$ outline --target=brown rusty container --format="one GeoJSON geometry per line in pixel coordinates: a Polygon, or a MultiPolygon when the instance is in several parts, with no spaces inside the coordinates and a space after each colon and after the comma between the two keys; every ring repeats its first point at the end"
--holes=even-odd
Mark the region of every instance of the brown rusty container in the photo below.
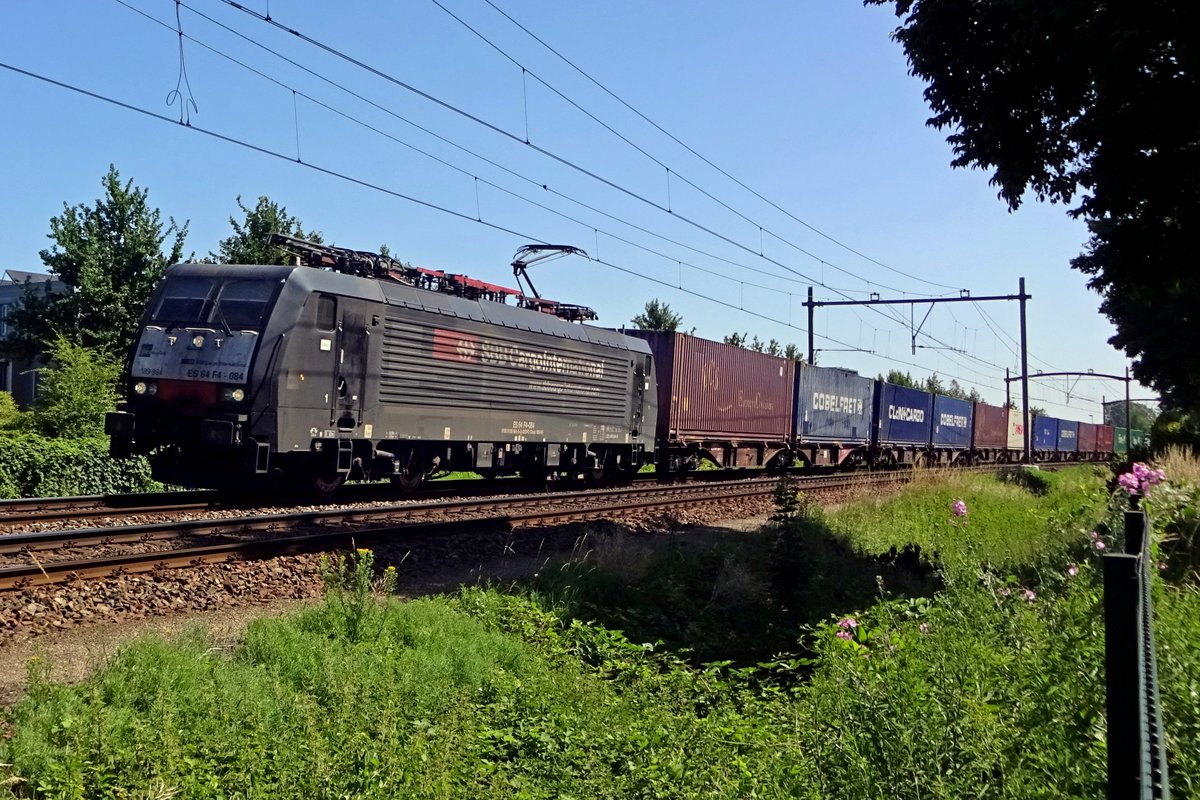
{"type": "Polygon", "coordinates": [[[1109,425],[1101,424],[1097,426],[1097,451],[1101,453],[1111,453],[1115,452],[1115,428],[1109,425]]]}
{"type": "Polygon", "coordinates": [[[624,333],[646,340],[651,347],[658,386],[659,412],[658,439],[720,438],[734,440],[780,441],[790,435],[792,409],[794,361],[681,333],[633,330],[624,333]]]}
{"type": "Polygon", "coordinates": [[[1090,423],[1080,422],[1078,433],[1078,452],[1083,453],[1093,453],[1097,451],[1097,444],[1100,425],[1090,423]]]}
{"type": "Polygon", "coordinates": [[[976,402],[974,408],[973,436],[972,445],[974,449],[1005,449],[1007,445],[1008,429],[1008,414],[1006,408],[993,406],[980,402],[976,402]]]}

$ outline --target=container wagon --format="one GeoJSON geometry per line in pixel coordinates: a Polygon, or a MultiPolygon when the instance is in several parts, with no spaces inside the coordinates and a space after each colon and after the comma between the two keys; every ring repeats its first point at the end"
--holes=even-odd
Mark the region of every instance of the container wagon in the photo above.
{"type": "Polygon", "coordinates": [[[1093,461],[1100,460],[1101,456],[1098,449],[1098,437],[1100,425],[1084,422],[1078,422],[1078,445],[1079,461],[1093,461]]]}
{"type": "Polygon", "coordinates": [[[1008,412],[1006,408],[994,406],[980,402],[974,402],[970,460],[974,464],[1003,463],[1008,461],[1008,412]]]}
{"type": "Polygon", "coordinates": [[[1056,460],[1056,453],[1059,441],[1058,433],[1059,429],[1059,422],[1057,418],[1036,415],[1033,419],[1033,427],[1032,446],[1035,460],[1048,461],[1056,460]]]}
{"type": "Polygon", "coordinates": [[[876,381],[849,370],[797,364],[795,370],[795,408],[792,433],[794,457],[807,466],[859,466],[867,462],[872,430],[874,389],[876,381]]]}
{"type": "Polygon", "coordinates": [[[1009,462],[1018,463],[1022,461],[1024,457],[1025,438],[1026,425],[1022,420],[1021,411],[1012,407],[1008,411],[1008,431],[1007,442],[1009,454],[1009,462]]]}
{"type": "Polygon", "coordinates": [[[1058,424],[1058,433],[1056,449],[1060,456],[1060,460],[1079,460],[1079,422],[1059,419],[1058,424]]]}
{"type": "Polygon", "coordinates": [[[695,468],[703,457],[723,467],[786,466],[792,463],[790,440],[793,423],[794,361],[677,332],[629,330],[624,334],[647,342],[653,355],[658,389],[658,423],[656,431],[660,469],[673,470],[695,468]]]}
{"type": "Polygon", "coordinates": [[[969,462],[974,418],[974,404],[970,401],[934,394],[932,404],[930,455],[932,463],[944,466],[955,465],[964,465],[969,462]]]}
{"type": "Polygon", "coordinates": [[[875,463],[884,466],[922,463],[927,460],[931,431],[933,396],[926,392],[881,381],[875,383],[874,402],[875,424],[872,445],[872,452],[875,463]]]}
{"type": "Polygon", "coordinates": [[[1108,425],[1102,424],[1097,426],[1097,450],[1100,454],[1102,460],[1112,457],[1115,453],[1115,427],[1108,425]]]}

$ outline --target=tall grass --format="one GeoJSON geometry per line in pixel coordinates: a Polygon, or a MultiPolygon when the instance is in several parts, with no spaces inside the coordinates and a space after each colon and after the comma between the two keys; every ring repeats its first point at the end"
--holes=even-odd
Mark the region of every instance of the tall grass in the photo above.
{"type": "MultiPolygon", "coordinates": [[[[489,589],[406,603],[378,596],[390,581],[363,551],[326,563],[328,602],[288,617],[256,621],[236,648],[222,649],[197,629],[172,642],[139,638],[78,687],[52,684],[40,662],[31,665],[29,698],[6,714],[12,738],[0,741],[0,777],[18,797],[521,797],[1076,798],[1104,794],[1103,634],[1099,558],[1091,528],[1106,512],[1103,474],[1083,468],[1005,483],[972,476],[927,479],[890,501],[851,504],[829,514],[786,494],[774,524],[760,534],[712,534],[697,546],[661,537],[637,540],[600,537],[518,596],[489,589]],[[967,516],[954,516],[951,504],[962,498],[967,516]]],[[[1186,577],[1156,586],[1158,653],[1174,796],[1200,798],[1200,595],[1186,577]]]]}

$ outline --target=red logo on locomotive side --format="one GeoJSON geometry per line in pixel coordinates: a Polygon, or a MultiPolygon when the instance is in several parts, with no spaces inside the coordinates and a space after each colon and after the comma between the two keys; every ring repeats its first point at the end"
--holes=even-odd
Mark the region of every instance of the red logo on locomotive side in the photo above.
{"type": "Polygon", "coordinates": [[[432,353],[435,358],[454,361],[478,362],[480,355],[479,337],[471,334],[441,329],[435,329],[434,333],[432,353]]]}

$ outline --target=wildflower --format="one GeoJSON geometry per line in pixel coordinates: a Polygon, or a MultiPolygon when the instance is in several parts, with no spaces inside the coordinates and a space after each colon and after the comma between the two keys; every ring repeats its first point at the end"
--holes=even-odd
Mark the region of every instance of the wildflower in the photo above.
{"type": "Polygon", "coordinates": [[[1036,600],[1036,593],[1029,589],[1025,589],[1022,594],[1023,599],[1028,602],[1032,602],[1036,600]]]}
{"type": "Polygon", "coordinates": [[[1159,562],[1157,566],[1160,572],[1162,571],[1166,571],[1169,565],[1165,562],[1159,562]]]}
{"type": "Polygon", "coordinates": [[[841,630],[837,632],[836,636],[841,639],[845,640],[849,640],[853,637],[847,630],[841,630]]]}
{"type": "Polygon", "coordinates": [[[1069,576],[1074,577],[1078,575],[1079,570],[1076,564],[1073,563],[1068,566],[1067,572],[1069,576]]]}
{"type": "Polygon", "coordinates": [[[1152,469],[1141,461],[1132,465],[1130,472],[1122,474],[1118,479],[1118,484],[1131,495],[1138,494],[1149,495],[1150,487],[1160,483],[1165,480],[1165,471],[1161,469],[1152,469]]]}
{"type": "Polygon", "coordinates": [[[923,622],[919,624],[918,629],[922,634],[929,634],[929,625],[923,622]]]}
{"type": "Polygon", "coordinates": [[[1002,587],[998,590],[998,594],[1003,597],[1008,597],[1011,595],[1011,591],[1006,587],[1002,587]]]}
{"type": "Polygon", "coordinates": [[[968,513],[967,507],[964,501],[960,498],[955,501],[952,505],[952,511],[955,517],[966,517],[968,513]]]}
{"type": "Polygon", "coordinates": [[[1094,530],[1089,533],[1089,537],[1093,540],[1099,539],[1099,535],[1097,531],[1094,530]]]}
{"type": "Polygon", "coordinates": [[[858,623],[856,619],[852,617],[847,617],[842,619],[837,623],[838,627],[844,630],[849,629],[853,629],[858,627],[858,623]]]}
{"type": "Polygon", "coordinates": [[[371,551],[365,548],[358,548],[356,551],[359,556],[363,556],[370,555],[371,551]]]}
{"type": "Polygon", "coordinates": [[[1098,551],[1102,551],[1106,549],[1106,545],[1104,541],[1097,538],[1093,543],[1094,548],[1098,551]]]}

